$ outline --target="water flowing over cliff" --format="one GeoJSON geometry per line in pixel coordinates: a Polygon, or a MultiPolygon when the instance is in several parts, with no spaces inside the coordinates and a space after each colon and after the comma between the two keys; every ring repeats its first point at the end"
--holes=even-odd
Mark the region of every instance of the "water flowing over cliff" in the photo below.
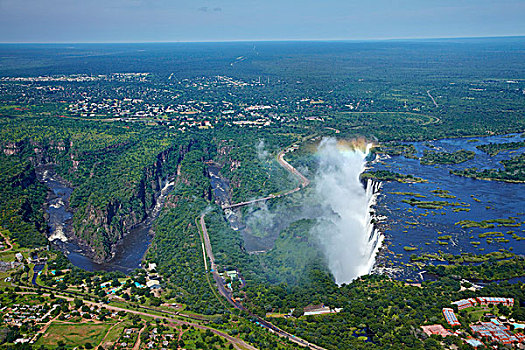
{"type": "Polygon", "coordinates": [[[361,173],[365,170],[366,158],[370,148],[369,144],[365,150],[339,143],[334,139],[325,139],[319,145],[318,152],[320,163],[315,179],[315,190],[317,198],[323,207],[313,232],[319,240],[328,263],[329,268],[338,284],[347,283],[360,276],[370,272],[375,262],[375,257],[381,245],[383,237],[374,224],[374,206],[381,184],[370,180],[363,184],[360,179],[361,173]]]}

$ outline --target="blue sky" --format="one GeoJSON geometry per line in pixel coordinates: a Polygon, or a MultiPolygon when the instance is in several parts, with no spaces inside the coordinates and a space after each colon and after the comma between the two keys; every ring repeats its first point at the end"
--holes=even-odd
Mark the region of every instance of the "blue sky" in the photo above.
{"type": "Polygon", "coordinates": [[[79,0],[0,0],[0,42],[148,42],[181,41],[278,40],[352,40],[406,38],[428,38],[490,36],[525,35],[525,0],[370,0],[366,1],[344,0],[261,0],[79,0]]]}

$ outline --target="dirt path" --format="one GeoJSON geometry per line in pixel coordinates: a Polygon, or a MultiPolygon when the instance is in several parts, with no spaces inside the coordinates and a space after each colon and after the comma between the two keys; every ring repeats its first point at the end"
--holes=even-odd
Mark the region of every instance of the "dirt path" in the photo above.
{"type": "Polygon", "coordinates": [[[122,320],[116,323],[112,326],[109,328],[104,337],[101,341],[95,348],[96,349],[100,349],[100,347],[102,347],[109,333],[117,326],[122,323],[122,320]]]}
{"type": "Polygon", "coordinates": [[[10,241],[7,236],[5,236],[0,230],[0,235],[2,236],[5,241],[8,248],[6,248],[0,251],[0,253],[3,253],[11,250],[13,247],[12,243],[10,241]]]}
{"type": "Polygon", "coordinates": [[[44,325],[35,335],[31,340],[34,342],[37,340],[39,334],[44,334],[47,330],[53,321],[57,320],[58,316],[58,315],[48,321],[44,325]]]}
{"type": "Polygon", "coordinates": [[[430,94],[430,90],[428,90],[426,91],[428,96],[430,97],[432,101],[435,106],[435,107],[439,107],[436,101],[432,95],[430,94]]]}
{"type": "Polygon", "coordinates": [[[141,335],[144,330],[146,326],[144,325],[140,330],[138,334],[137,340],[136,341],[133,347],[133,350],[139,350],[141,342],[141,335]]]}
{"type": "MultiPolygon", "coordinates": [[[[441,120],[440,118],[426,114],[410,112],[391,112],[384,111],[380,112],[343,112],[341,113],[345,114],[355,115],[362,114],[382,115],[383,114],[388,115],[399,114],[403,114],[420,118],[421,117],[425,117],[429,119],[428,121],[424,122],[421,121],[420,125],[424,125],[435,124],[439,123],[441,120]]],[[[360,129],[363,127],[361,126],[351,126],[348,128],[353,129],[360,129]]]]}

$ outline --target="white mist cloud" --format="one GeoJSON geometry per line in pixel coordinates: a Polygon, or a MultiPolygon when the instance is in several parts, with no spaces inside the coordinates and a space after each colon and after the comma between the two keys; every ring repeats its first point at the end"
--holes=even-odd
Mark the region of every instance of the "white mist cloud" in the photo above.
{"type": "Polygon", "coordinates": [[[256,149],[257,155],[259,160],[263,161],[267,159],[269,157],[269,153],[266,149],[265,151],[265,145],[264,140],[259,140],[258,144],[256,145],[256,149]]]}
{"type": "Polygon", "coordinates": [[[338,147],[335,139],[324,139],[320,144],[318,150],[320,162],[315,178],[315,190],[317,199],[323,208],[318,219],[318,223],[313,229],[313,235],[318,238],[327,260],[329,268],[338,284],[347,283],[360,276],[369,272],[373,264],[373,249],[368,241],[370,232],[368,227],[369,215],[369,198],[360,181],[360,174],[364,170],[366,154],[360,150],[338,147]]]}
{"type": "Polygon", "coordinates": [[[269,210],[266,203],[262,202],[249,208],[249,212],[247,216],[246,223],[253,231],[259,234],[266,231],[273,226],[276,214],[269,210]]]}

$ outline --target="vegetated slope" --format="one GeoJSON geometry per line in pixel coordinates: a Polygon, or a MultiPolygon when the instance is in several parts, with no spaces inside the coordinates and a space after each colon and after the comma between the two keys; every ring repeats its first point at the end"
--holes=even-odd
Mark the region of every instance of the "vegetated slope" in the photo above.
{"type": "Polygon", "coordinates": [[[26,159],[22,159],[1,153],[0,156],[0,227],[8,229],[13,239],[22,246],[27,247],[41,246],[46,242],[44,234],[47,227],[44,219],[43,210],[43,206],[47,192],[46,187],[38,181],[33,165],[26,159]]]}
{"type": "MultiPolygon", "coordinates": [[[[32,166],[52,163],[56,165],[58,174],[75,188],[71,198],[71,206],[75,212],[73,220],[74,235],[92,248],[94,256],[101,261],[110,258],[115,244],[134,225],[145,219],[150,209],[155,205],[158,194],[167,177],[176,173],[176,167],[191,144],[190,140],[181,141],[153,128],[134,129],[124,125],[76,121],[52,117],[22,117],[3,121],[0,137],[6,159],[13,163],[27,164],[24,169],[30,176],[32,166]]],[[[46,192],[34,176],[31,180],[34,188],[40,190],[39,202],[46,192]]],[[[41,237],[46,228],[38,227],[41,237]]],[[[3,177],[8,181],[12,175],[6,173],[3,177]]],[[[38,214],[43,217],[41,209],[38,214]]]]}

